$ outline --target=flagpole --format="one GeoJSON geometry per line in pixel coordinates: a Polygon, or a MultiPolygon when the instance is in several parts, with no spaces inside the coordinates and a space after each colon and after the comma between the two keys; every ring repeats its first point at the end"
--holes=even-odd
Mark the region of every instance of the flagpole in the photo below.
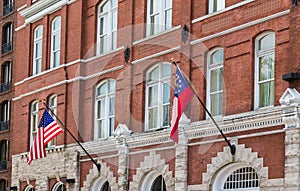
{"type": "Polygon", "coordinates": [[[172,59],[173,63],[178,69],[182,76],[184,76],[184,78],[188,84],[191,88],[194,94],[197,98],[200,103],[203,107],[206,112],[213,122],[214,124],[215,125],[230,148],[231,153],[233,156],[236,152],[236,148],[234,144],[231,144],[219,126],[212,115],[206,107],[204,103],[203,103],[201,99],[196,92],[189,80],[187,80],[187,79],[178,66],[175,60],[172,59]]]}
{"type": "Polygon", "coordinates": [[[72,133],[60,119],[49,107],[44,100],[42,101],[48,111],[50,111],[53,116],[55,116],[55,117],[64,128],[71,136],[82,149],[87,155],[94,164],[96,165],[98,172],[100,172],[101,168],[101,164],[96,162],[83,146],[76,138],[72,133]]]}

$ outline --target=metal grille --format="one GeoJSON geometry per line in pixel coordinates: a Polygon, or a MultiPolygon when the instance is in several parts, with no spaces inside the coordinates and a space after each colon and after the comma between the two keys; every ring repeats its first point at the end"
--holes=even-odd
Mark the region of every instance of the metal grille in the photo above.
{"type": "Polygon", "coordinates": [[[230,189],[249,188],[257,188],[259,187],[259,183],[258,176],[254,169],[250,167],[244,167],[246,168],[242,168],[235,171],[229,176],[224,184],[224,189],[230,190],[230,189]]]}

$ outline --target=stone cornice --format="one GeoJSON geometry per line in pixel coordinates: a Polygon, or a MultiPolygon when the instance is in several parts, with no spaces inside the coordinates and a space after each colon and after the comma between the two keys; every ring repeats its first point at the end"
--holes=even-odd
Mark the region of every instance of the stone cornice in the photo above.
{"type": "Polygon", "coordinates": [[[44,16],[53,12],[59,9],[65,5],[75,2],[77,0],[42,0],[23,10],[19,13],[25,18],[25,24],[31,23],[37,20],[38,20],[44,16]]]}

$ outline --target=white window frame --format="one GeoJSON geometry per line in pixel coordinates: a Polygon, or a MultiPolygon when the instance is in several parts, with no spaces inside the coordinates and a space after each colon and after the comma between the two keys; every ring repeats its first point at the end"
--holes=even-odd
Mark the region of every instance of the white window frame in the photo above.
{"type": "Polygon", "coordinates": [[[147,29],[147,37],[152,36],[164,31],[168,30],[172,28],[172,17],[173,15],[172,10],[173,4],[172,0],[148,0],[147,3],[147,24],[148,22],[147,29]],[[161,3],[159,5],[159,10],[156,12],[152,14],[150,13],[151,9],[151,2],[154,1],[161,3]],[[166,13],[168,12],[171,11],[171,18],[170,23],[165,23],[167,22],[166,17],[167,14],[166,13]],[[155,16],[154,15],[158,16],[158,21],[156,24],[155,21],[152,25],[151,21],[151,17],[155,16]],[[170,4],[167,8],[166,1],[170,1],[170,4]]]}
{"type": "MultiPolygon", "coordinates": [[[[61,186],[65,186],[64,183],[60,181],[58,182],[53,186],[52,191],[58,191],[56,190],[60,189],[61,186]]],[[[66,188],[67,187],[65,187],[65,188],[66,188]]]]}
{"type": "Polygon", "coordinates": [[[36,100],[32,102],[30,106],[30,133],[31,131],[30,136],[30,145],[32,145],[34,138],[37,132],[38,124],[39,126],[38,121],[39,114],[38,116],[39,109],[38,100],[36,100]]]}
{"type": "Polygon", "coordinates": [[[61,17],[59,16],[52,21],[51,34],[51,51],[50,68],[54,68],[59,66],[60,64],[60,56],[61,38],[61,17]],[[56,41],[55,40],[56,38],[60,39],[58,40],[59,44],[57,49],[53,49],[55,48],[54,45],[56,41]],[[57,21],[59,24],[59,28],[56,29],[54,28],[56,23],[57,21]],[[55,59],[55,55],[58,56],[58,64],[57,61],[55,59]]]}
{"type": "Polygon", "coordinates": [[[25,191],[35,191],[34,187],[32,185],[28,185],[24,190],[25,191]]]}
{"type": "Polygon", "coordinates": [[[220,10],[225,9],[225,0],[209,0],[209,13],[214,13],[220,11],[220,10]]]}
{"type": "MultiPolygon", "coordinates": [[[[219,170],[214,179],[214,181],[212,185],[212,191],[229,191],[228,189],[224,189],[224,184],[229,176],[235,171],[242,168],[246,167],[250,167],[249,165],[240,163],[232,163],[219,170]]],[[[255,187],[251,188],[234,189],[230,189],[230,191],[246,191],[244,190],[251,191],[258,191],[261,189],[258,187],[255,187]]],[[[258,174],[258,180],[260,183],[259,178],[260,178],[258,174]]],[[[251,168],[253,168],[252,166],[251,168]]]]}
{"type": "Polygon", "coordinates": [[[96,51],[97,55],[100,55],[116,49],[117,45],[117,35],[118,15],[118,1],[116,0],[105,0],[98,6],[97,33],[97,47],[96,51]],[[101,13],[101,7],[108,2],[108,11],[104,12],[101,13]],[[104,23],[102,26],[104,26],[102,29],[101,26],[101,20],[104,19],[104,23]],[[117,1],[115,2],[117,3],[115,7],[113,7],[113,1],[117,1]],[[103,34],[101,34],[101,31],[103,31],[103,34]]]}
{"type": "Polygon", "coordinates": [[[7,38],[3,39],[4,41],[5,42],[1,44],[7,44],[12,42],[12,23],[7,23],[9,24],[4,25],[4,30],[2,31],[6,34],[2,35],[6,37],[7,38]]]}
{"type": "MultiPolygon", "coordinates": [[[[273,35],[274,37],[274,45],[276,40],[275,33],[270,31],[269,31],[261,34],[255,39],[255,78],[254,83],[255,81],[254,88],[254,109],[264,108],[267,107],[271,107],[275,105],[269,105],[264,107],[260,107],[260,90],[259,86],[261,82],[259,80],[259,73],[260,75],[259,66],[259,58],[265,56],[274,54],[274,71],[275,69],[275,46],[271,48],[263,50],[258,50],[259,46],[259,42],[264,36],[269,35],[273,35]]],[[[275,70],[274,73],[274,77],[262,82],[270,81],[274,81],[274,84],[275,82],[275,70]]],[[[274,95],[275,93],[275,84],[274,85],[274,95]]]]}
{"type": "MultiPolygon", "coordinates": [[[[211,55],[216,52],[220,50],[223,50],[223,56],[224,54],[224,50],[222,47],[219,47],[215,48],[210,51],[209,52],[207,56],[207,87],[206,96],[207,100],[206,102],[206,106],[213,116],[217,117],[221,117],[223,114],[223,105],[221,105],[221,115],[217,115],[217,116],[212,113],[211,94],[211,71],[216,70],[222,68],[223,68],[224,64],[224,56],[223,58],[223,62],[213,64],[212,66],[211,63],[211,55]]],[[[221,91],[215,92],[213,93],[222,93],[223,95],[224,86],[221,91]]],[[[206,117],[209,118],[209,116],[207,113],[206,117]]]]}
{"type": "MultiPolygon", "coordinates": [[[[53,95],[52,95],[48,98],[48,102],[49,108],[52,112],[49,112],[49,113],[53,118],[54,120],[55,118],[55,116],[51,113],[53,112],[56,116],[57,114],[57,95],[55,94],[53,95]]],[[[54,138],[49,142],[47,146],[49,147],[47,148],[51,147],[55,147],[56,143],[56,137],[54,138]]]]}
{"type": "MultiPolygon", "coordinates": [[[[170,99],[169,102],[164,104],[163,101],[163,92],[164,84],[169,84],[169,88],[170,87],[171,77],[171,65],[170,68],[170,75],[167,77],[162,78],[162,69],[163,65],[169,65],[171,64],[167,62],[163,62],[158,64],[151,68],[147,71],[146,84],[145,109],[145,131],[153,130],[162,128],[166,128],[170,126],[170,122],[167,126],[163,126],[164,117],[163,115],[164,107],[169,106],[170,109],[170,99]],[[153,106],[149,106],[149,88],[156,86],[157,86],[157,93],[158,97],[157,101],[158,101],[157,105],[153,106]],[[157,127],[151,128],[149,126],[150,124],[148,123],[150,115],[149,110],[154,108],[157,107],[157,127]],[[149,76],[151,72],[155,70],[157,68],[159,72],[157,81],[149,82],[149,76]]],[[[170,117],[170,112],[169,114],[169,119],[170,117]]]]}
{"type": "Polygon", "coordinates": [[[8,61],[4,63],[2,67],[2,83],[6,83],[10,82],[11,78],[11,62],[8,61]]]}
{"type": "Polygon", "coordinates": [[[112,129],[110,129],[110,122],[111,118],[114,122],[115,120],[115,103],[116,81],[113,79],[107,79],[105,80],[104,80],[96,86],[95,97],[95,119],[94,134],[94,138],[95,140],[108,137],[113,136],[114,128],[114,123],[112,129]],[[105,112],[103,117],[98,118],[98,106],[100,101],[103,101],[105,105],[104,106],[104,110],[105,112]],[[98,88],[105,84],[106,82],[106,93],[102,95],[98,95],[98,88]],[[104,121],[104,130],[103,130],[101,135],[99,135],[99,125],[100,121],[104,121]],[[109,85],[110,83],[115,83],[113,92],[109,92],[109,85]],[[114,101],[113,108],[110,108],[110,100],[113,99],[114,101]],[[110,115],[109,111],[113,109],[113,115],[110,115]]]}
{"type": "Polygon", "coordinates": [[[3,121],[0,122],[8,122],[9,120],[9,118],[10,114],[9,116],[10,110],[10,101],[3,101],[1,104],[1,116],[2,114],[1,118],[3,118],[3,121]],[[2,113],[3,112],[5,113],[2,113]]]}
{"type": "Polygon", "coordinates": [[[34,43],[33,60],[33,75],[35,75],[42,72],[42,53],[43,55],[42,49],[43,43],[42,45],[43,32],[43,28],[41,24],[40,26],[36,27],[36,29],[34,31],[34,43]],[[36,35],[39,29],[40,31],[41,29],[41,35],[37,37],[36,35]],[[42,52],[41,53],[41,56],[37,56],[36,53],[38,51],[42,52]],[[39,50],[37,50],[37,46],[40,45],[41,49],[39,50]]]}
{"type": "Polygon", "coordinates": [[[109,182],[106,178],[101,176],[102,177],[100,177],[93,181],[92,185],[91,186],[91,191],[100,191],[98,190],[102,191],[102,188],[106,182],[108,182],[110,186],[111,184],[109,182]]]}

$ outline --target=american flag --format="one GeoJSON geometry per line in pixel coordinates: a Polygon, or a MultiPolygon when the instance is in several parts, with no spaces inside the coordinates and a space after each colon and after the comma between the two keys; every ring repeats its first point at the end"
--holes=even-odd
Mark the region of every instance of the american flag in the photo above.
{"type": "Polygon", "coordinates": [[[27,160],[28,164],[29,164],[34,160],[40,158],[46,157],[45,147],[50,141],[58,135],[63,132],[63,130],[51,116],[47,110],[45,110],[39,124],[37,132],[30,150],[29,156],[27,160]]]}
{"type": "Polygon", "coordinates": [[[174,94],[173,105],[172,114],[171,125],[172,131],[171,129],[170,137],[174,142],[178,143],[178,124],[181,116],[185,108],[189,102],[192,98],[194,94],[192,89],[189,85],[186,78],[183,76],[178,67],[176,67],[175,85],[174,94]]]}

